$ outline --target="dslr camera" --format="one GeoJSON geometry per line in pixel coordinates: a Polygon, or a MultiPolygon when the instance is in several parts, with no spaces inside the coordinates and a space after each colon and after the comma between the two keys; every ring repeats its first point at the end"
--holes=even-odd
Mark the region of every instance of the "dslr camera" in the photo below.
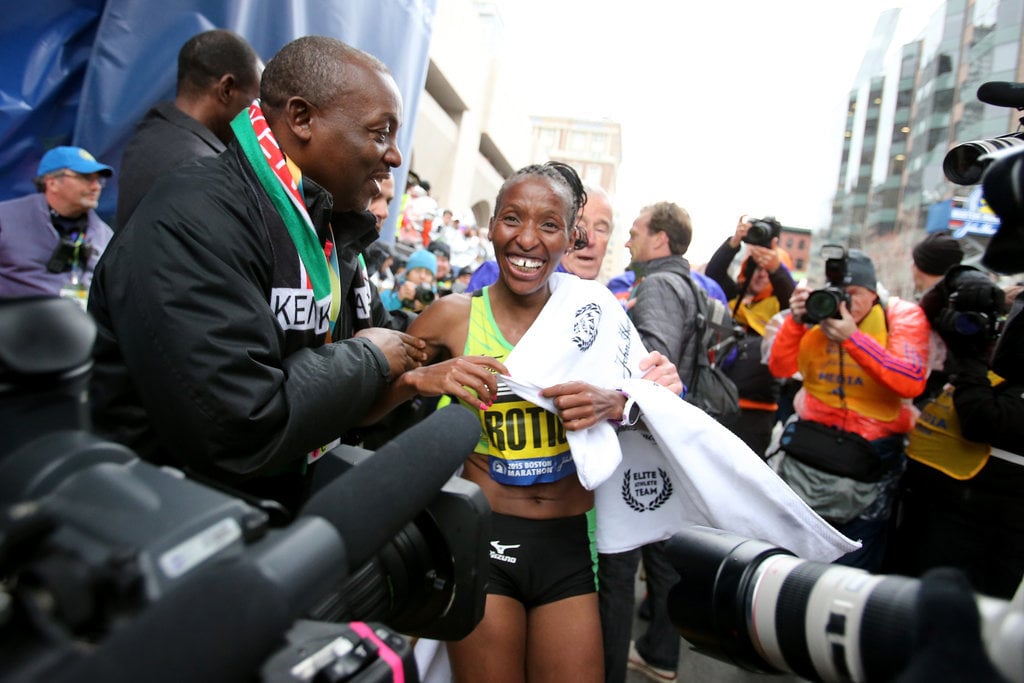
{"type": "Polygon", "coordinates": [[[420,283],[422,284],[417,285],[414,296],[414,301],[417,301],[421,303],[425,306],[431,304],[436,299],[437,294],[432,284],[420,283]]]}
{"type": "Polygon", "coordinates": [[[62,237],[55,248],[47,262],[47,271],[53,273],[61,273],[70,271],[76,263],[82,265],[86,264],[91,257],[93,248],[91,244],[75,241],[67,237],[62,237]]]}
{"type": "Polygon", "coordinates": [[[751,245],[765,247],[770,247],[773,239],[779,237],[781,233],[781,224],[772,216],[762,218],[754,219],[747,217],[747,221],[752,224],[742,239],[743,242],[751,245]]]}
{"type": "Polygon", "coordinates": [[[826,258],[825,273],[828,284],[826,287],[815,290],[810,293],[806,301],[806,310],[804,316],[804,322],[808,324],[816,324],[828,318],[841,319],[840,304],[845,301],[849,308],[851,301],[849,295],[844,288],[847,275],[846,249],[841,245],[831,244],[822,246],[821,255],[826,258]]]}

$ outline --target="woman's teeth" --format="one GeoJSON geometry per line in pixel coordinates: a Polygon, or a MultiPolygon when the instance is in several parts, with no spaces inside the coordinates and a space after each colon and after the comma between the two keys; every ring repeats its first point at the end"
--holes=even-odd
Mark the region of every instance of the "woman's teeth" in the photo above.
{"type": "Polygon", "coordinates": [[[540,260],[521,257],[509,257],[508,260],[515,267],[526,270],[536,270],[541,268],[544,262],[540,260]]]}

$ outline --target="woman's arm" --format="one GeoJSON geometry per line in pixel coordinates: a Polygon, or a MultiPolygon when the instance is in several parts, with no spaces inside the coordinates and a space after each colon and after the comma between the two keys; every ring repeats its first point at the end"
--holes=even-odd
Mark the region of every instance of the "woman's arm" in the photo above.
{"type": "Polygon", "coordinates": [[[408,334],[422,339],[426,344],[427,359],[423,366],[406,372],[391,381],[384,393],[373,406],[363,424],[372,424],[400,404],[417,396],[437,396],[446,394],[469,403],[479,403],[483,408],[492,403],[497,394],[496,373],[508,374],[505,365],[491,357],[461,355],[465,339],[470,307],[470,297],[461,295],[449,295],[434,302],[415,319],[408,329],[408,334]]]}

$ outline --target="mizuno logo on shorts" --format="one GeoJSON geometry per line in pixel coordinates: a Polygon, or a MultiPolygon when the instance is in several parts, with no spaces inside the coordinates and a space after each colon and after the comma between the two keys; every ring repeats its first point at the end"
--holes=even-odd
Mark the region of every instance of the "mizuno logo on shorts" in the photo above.
{"type": "Polygon", "coordinates": [[[513,564],[517,563],[517,558],[509,556],[505,554],[507,550],[521,548],[521,544],[508,545],[503,544],[499,541],[491,541],[490,544],[493,549],[489,554],[490,558],[493,559],[513,564]]]}

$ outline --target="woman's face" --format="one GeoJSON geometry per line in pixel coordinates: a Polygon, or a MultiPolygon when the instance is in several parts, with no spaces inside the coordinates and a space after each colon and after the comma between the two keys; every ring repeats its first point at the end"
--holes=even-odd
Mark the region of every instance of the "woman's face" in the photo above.
{"type": "Polygon", "coordinates": [[[567,221],[572,205],[568,190],[549,179],[538,176],[524,176],[505,188],[490,224],[489,234],[492,242],[503,282],[513,293],[526,294],[545,288],[548,280],[568,248],[569,225],[567,221]]]}

